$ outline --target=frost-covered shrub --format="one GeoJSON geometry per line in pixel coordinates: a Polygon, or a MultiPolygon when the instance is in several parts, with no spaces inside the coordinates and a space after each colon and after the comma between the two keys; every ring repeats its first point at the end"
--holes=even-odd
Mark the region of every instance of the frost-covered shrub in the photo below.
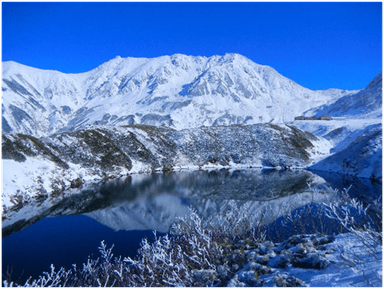
{"type": "MultiPolygon", "coordinates": [[[[361,251],[371,259],[381,263],[382,229],[382,214],[381,197],[370,205],[366,206],[356,199],[350,197],[348,193],[350,188],[341,191],[333,190],[337,197],[324,203],[320,204],[311,203],[298,209],[293,211],[267,228],[267,238],[273,238],[279,241],[285,240],[290,235],[296,235],[288,239],[291,243],[296,245],[296,254],[300,254],[300,242],[295,243],[296,238],[300,241],[299,234],[312,234],[333,235],[343,233],[348,233],[353,234],[356,245],[360,248],[358,253],[352,248],[341,248],[342,253],[341,256],[344,263],[365,278],[367,284],[371,286],[374,284],[381,284],[381,277],[380,273],[371,271],[369,279],[366,275],[367,270],[365,260],[360,259],[361,251]]],[[[293,267],[324,269],[328,264],[328,260],[316,253],[309,253],[303,258],[295,258],[290,261],[293,267]]],[[[316,239],[313,244],[315,247],[329,242],[329,236],[316,239]]],[[[274,284],[277,286],[284,284],[278,282],[274,284]]]]}
{"type": "MultiPolygon", "coordinates": [[[[61,267],[57,272],[52,264],[51,272],[45,272],[36,280],[28,279],[23,286],[32,287],[61,286],[69,286],[73,287],[82,286],[116,286],[120,287],[135,286],[143,287],[178,286],[226,286],[233,274],[233,270],[237,269],[245,261],[244,252],[246,247],[255,246],[255,242],[261,240],[263,235],[250,228],[250,224],[246,215],[249,211],[247,206],[238,207],[232,201],[226,214],[221,217],[203,220],[194,209],[190,208],[190,214],[179,219],[172,228],[172,234],[158,237],[155,232],[155,240],[150,244],[147,239],[142,240],[141,246],[136,257],[115,258],[112,252],[113,246],[108,249],[103,241],[99,249],[102,257],[95,260],[89,259],[81,268],[74,265],[69,271],[61,267]]],[[[13,281],[5,280],[3,286],[18,286],[13,281]]]]}
{"type": "Polygon", "coordinates": [[[67,271],[63,268],[59,269],[56,273],[55,269],[56,269],[52,263],[51,267],[51,271],[49,272],[43,272],[43,275],[39,276],[39,278],[34,280],[30,278],[26,281],[24,285],[16,284],[15,282],[8,280],[3,280],[3,286],[6,287],[47,287],[72,286],[67,283],[67,282],[70,278],[72,274],[71,270],[67,271]]]}
{"type": "Polygon", "coordinates": [[[229,201],[227,211],[221,215],[216,215],[204,220],[200,218],[195,210],[191,209],[189,217],[179,218],[178,222],[174,224],[172,232],[174,234],[189,234],[194,231],[193,228],[204,228],[204,230],[216,243],[223,244],[248,241],[256,242],[264,239],[264,232],[261,225],[262,219],[256,224],[252,224],[250,217],[253,213],[250,209],[250,203],[246,203],[239,207],[235,201],[229,201]]]}
{"type": "MultiPolygon", "coordinates": [[[[331,192],[327,194],[332,197],[322,203],[318,203],[312,202],[293,210],[285,216],[281,217],[265,228],[267,233],[267,238],[279,242],[283,241],[291,236],[301,234],[319,234],[330,235],[351,232],[350,228],[364,227],[363,230],[371,229],[377,232],[381,232],[382,217],[381,214],[381,203],[379,199],[373,205],[365,206],[358,200],[350,197],[349,193],[350,187],[341,191],[335,189],[331,192]]],[[[320,194],[320,192],[313,190],[313,194],[320,194]]]]}
{"type": "MultiPolygon", "coordinates": [[[[351,199],[347,204],[337,202],[329,204],[325,204],[325,212],[328,218],[336,221],[340,223],[344,230],[355,235],[357,241],[364,245],[363,247],[367,254],[375,257],[378,252],[378,246],[382,245],[382,215],[375,210],[372,210],[376,213],[374,215],[368,213],[369,206],[364,206],[362,203],[355,199],[351,199]]],[[[362,261],[355,256],[354,252],[349,252],[348,254],[353,256],[356,260],[355,265],[359,264],[364,265],[362,261]]],[[[379,200],[377,200],[374,205],[379,206],[379,200]]]]}
{"type": "MultiPolygon", "coordinates": [[[[224,286],[229,279],[231,270],[230,263],[237,262],[227,257],[235,255],[239,247],[234,245],[235,239],[246,238],[249,244],[255,242],[257,233],[251,231],[249,221],[244,217],[248,207],[238,207],[232,202],[230,208],[224,217],[212,218],[204,221],[192,208],[188,216],[181,218],[172,226],[172,236],[156,237],[151,245],[144,239],[137,259],[127,258],[123,259],[129,266],[131,282],[137,286],[224,286]]],[[[240,264],[245,260],[241,257],[236,261],[240,264]]],[[[241,243],[245,247],[246,241],[241,243]]]]}
{"type": "Polygon", "coordinates": [[[329,204],[325,204],[325,209],[327,217],[340,223],[341,226],[348,232],[354,235],[355,245],[360,247],[359,252],[356,252],[354,248],[350,248],[349,246],[341,248],[341,258],[346,265],[352,268],[359,273],[364,278],[367,285],[376,287],[376,284],[382,284],[382,273],[367,269],[366,264],[366,260],[363,260],[360,256],[361,253],[365,254],[368,258],[377,262],[381,262],[382,259],[380,247],[382,246],[382,220],[380,198],[372,205],[377,207],[373,209],[373,214],[368,212],[369,206],[365,206],[360,202],[354,199],[352,199],[346,204],[336,202],[329,204]],[[369,277],[366,275],[370,270],[369,277]]]}

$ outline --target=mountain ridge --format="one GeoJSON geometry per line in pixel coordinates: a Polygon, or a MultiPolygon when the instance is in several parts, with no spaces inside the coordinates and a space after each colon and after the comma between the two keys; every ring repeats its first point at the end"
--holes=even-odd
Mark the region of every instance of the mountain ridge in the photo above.
{"type": "Polygon", "coordinates": [[[233,53],[222,56],[216,55],[211,57],[193,56],[178,54],[153,58],[116,57],[87,72],[72,74],[68,74],[53,70],[44,70],[27,66],[10,61],[3,63],[3,81],[2,85],[3,95],[3,122],[7,132],[23,133],[38,136],[43,136],[58,132],[68,131],[94,124],[125,125],[141,124],[172,127],[178,129],[190,128],[203,126],[237,124],[251,124],[265,122],[280,123],[291,120],[297,115],[316,106],[326,104],[352,92],[335,89],[319,91],[312,91],[283,76],[269,66],[257,64],[242,55],[233,53]]]}
{"type": "Polygon", "coordinates": [[[310,110],[304,114],[316,116],[317,117],[324,115],[339,117],[341,116],[351,118],[382,118],[382,71],[376,77],[372,79],[366,87],[355,94],[343,96],[332,104],[327,104],[310,110]]]}

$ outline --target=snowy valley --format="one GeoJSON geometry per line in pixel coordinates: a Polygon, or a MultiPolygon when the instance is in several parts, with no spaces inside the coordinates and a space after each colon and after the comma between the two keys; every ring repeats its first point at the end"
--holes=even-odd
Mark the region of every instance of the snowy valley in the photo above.
{"type": "Polygon", "coordinates": [[[83,182],[139,172],[178,168],[201,168],[208,165],[289,168],[311,167],[316,169],[381,180],[381,118],[382,78],[381,73],[359,92],[334,89],[319,91],[309,90],[286,78],[270,67],[257,64],[238,54],[227,54],[223,56],[199,57],[180,55],[167,56],[150,59],[117,57],[88,72],[77,74],[67,74],[28,67],[14,62],[3,62],[2,102],[3,160],[5,171],[2,200],[5,206],[11,205],[9,197],[19,194],[35,194],[39,191],[49,193],[57,189],[64,191],[77,179],[83,182]],[[312,116],[332,116],[332,121],[293,121],[299,115],[312,116]]]}
{"type": "MultiPolygon", "coordinates": [[[[381,187],[382,179],[382,74],[377,75],[364,89],[351,91],[339,89],[310,90],[283,76],[269,66],[256,64],[240,54],[227,54],[223,56],[199,57],[178,54],[154,58],[115,58],[88,72],[73,74],[37,69],[14,62],[3,62],[2,101],[2,177],[3,235],[8,236],[46,217],[83,214],[114,230],[155,230],[166,233],[178,217],[188,214],[188,205],[194,207],[206,218],[211,215],[224,216],[233,199],[244,203],[252,214],[247,214],[252,226],[260,221],[262,213],[269,210],[276,213],[263,216],[263,227],[277,222],[291,213],[284,206],[293,211],[306,206],[322,206],[336,193],[317,172],[336,174],[343,178],[352,178],[357,185],[360,179],[381,187]],[[103,195],[103,186],[134,189],[135,196],[119,204],[103,195]],[[182,171],[214,171],[214,179],[202,174],[197,178],[183,177],[182,171]],[[264,170],[260,174],[252,172],[252,183],[245,170],[250,168],[264,170]],[[318,118],[328,116],[329,120],[294,119],[301,116],[318,118]],[[197,193],[187,185],[202,182],[197,193]],[[257,191],[259,195],[254,200],[246,199],[257,191]],[[180,174],[172,180],[174,170],[180,174]]],[[[349,235],[341,235],[321,245],[312,245],[322,238],[302,235],[299,242],[264,243],[257,248],[241,246],[242,259],[225,272],[193,271],[195,280],[227,280],[221,286],[281,286],[289,284],[317,286],[365,286],[359,274],[381,275],[382,269],[374,259],[381,254],[381,247],[371,256],[360,248],[357,254],[369,259],[369,268],[353,271],[337,256],[345,256],[338,246],[343,243],[353,248],[355,227],[348,227],[349,235]],[[314,272],[317,268],[295,266],[299,261],[294,257],[302,243],[306,250],[300,258],[322,260],[321,275],[314,272]],[[337,266],[352,277],[344,280],[341,275],[332,275],[337,266]],[[279,263],[283,258],[286,266],[279,263]]],[[[373,280],[372,284],[376,286],[382,281],[373,280]]],[[[176,282],[169,285],[183,285],[176,282]]]]}

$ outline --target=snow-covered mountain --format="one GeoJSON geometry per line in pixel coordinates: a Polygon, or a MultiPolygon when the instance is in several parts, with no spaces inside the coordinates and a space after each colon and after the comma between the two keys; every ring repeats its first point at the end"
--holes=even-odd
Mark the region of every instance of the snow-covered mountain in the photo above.
{"type": "Polygon", "coordinates": [[[37,69],[10,61],[3,63],[3,75],[2,90],[3,94],[2,113],[2,123],[3,131],[43,136],[58,132],[71,130],[93,124],[118,125],[144,124],[148,125],[165,126],[180,129],[214,125],[249,124],[270,122],[279,123],[288,121],[308,110],[318,106],[334,102],[338,99],[354,92],[336,89],[313,91],[303,87],[283,76],[271,67],[257,64],[238,54],[227,54],[223,56],[197,57],[177,54],[155,58],[125,58],[117,57],[88,72],[76,74],[67,74],[55,71],[37,69]]]}
{"type": "Polygon", "coordinates": [[[333,117],[333,120],[327,121],[315,120],[307,121],[303,120],[294,122],[293,125],[303,130],[308,131],[318,136],[327,139],[333,147],[330,151],[331,155],[310,168],[321,171],[334,172],[378,180],[382,181],[382,73],[380,72],[367,86],[366,88],[354,94],[344,96],[332,103],[312,109],[303,114],[317,117],[326,115],[333,117]]]}
{"type": "Polygon", "coordinates": [[[359,131],[355,133],[356,139],[350,143],[346,147],[341,149],[334,154],[313,165],[310,169],[330,172],[334,172],[351,175],[363,178],[370,178],[370,179],[382,181],[382,125],[379,124],[369,126],[361,132],[359,131]]]}
{"type": "Polygon", "coordinates": [[[318,117],[325,115],[335,117],[358,118],[382,118],[382,71],[368,84],[366,88],[354,94],[350,94],[342,97],[333,103],[321,106],[304,113],[307,115],[318,117]]]}

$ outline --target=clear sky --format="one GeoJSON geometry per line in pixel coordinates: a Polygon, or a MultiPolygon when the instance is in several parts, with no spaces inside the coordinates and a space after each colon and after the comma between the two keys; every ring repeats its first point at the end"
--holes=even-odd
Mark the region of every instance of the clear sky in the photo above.
{"type": "Polygon", "coordinates": [[[197,56],[211,56],[234,52],[244,55],[257,63],[271,66],[285,76],[306,87],[313,89],[324,89],[331,88],[354,89],[364,88],[382,69],[382,2],[300,3],[247,2],[241,3],[162,3],[96,2],[32,3],[2,2],[2,61],[11,60],[34,67],[57,70],[70,73],[84,72],[94,68],[118,55],[122,57],[154,57],[179,53],[197,56]]]}

